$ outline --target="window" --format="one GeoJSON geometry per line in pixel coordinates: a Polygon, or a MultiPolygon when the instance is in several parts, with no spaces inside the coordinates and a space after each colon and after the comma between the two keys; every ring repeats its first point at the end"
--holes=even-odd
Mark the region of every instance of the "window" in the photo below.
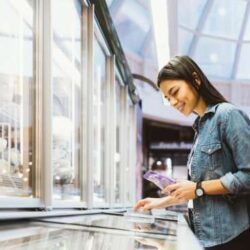
{"type": "Polygon", "coordinates": [[[34,87],[34,24],[34,5],[35,1],[12,1],[0,0],[0,59],[0,81],[1,85],[0,100],[0,197],[12,196],[19,197],[33,197],[34,189],[34,183],[32,179],[32,175],[34,170],[34,144],[32,135],[34,132],[34,95],[33,91],[34,87]]]}
{"type": "Polygon", "coordinates": [[[53,175],[54,189],[53,193],[54,199],[65,200],[80,200],[80,149],[81,95],[81,7],[80,1],[72,0],[52,0],[52,24],[53,30],[52,65],[52,83],[53,105],[52,132],[52,153],[53,175]]]}
{"type": "Polygon", "coordinates": [[[106,188],[107,184],[106,168],[107,156],[107,149],[106,145],[107,139],[106,133],[107,127],[106,128],[107,120],[107,100],[109,88],[107,82],[107,56],[101,45],[95,36],[94,43],[94,82],[93,89],[94,87],[93,98],[93,127],[94,131],[93,140],[93,167],[92,165],[94,176],[93,174],[94,186],[94,203],[96,204],[101,202],[105,202],[107,198],[106,188]]]}
{"type": "Polygon", "coordinates": [[[0,201],[0,207],[25,208],[85,208],[114,206],[119,207],[125,205],[125,196],[127,196],[126,205],[131,201],[133,185],[127,186],[134,177],[131,173],[131,160],[133,147],[131,141],[131,127],[128,108],[129,97],[127,88],[120,84],[124,80],[120,75],[121,71],[116,68],[115,58],[111,53],[102,34],[101,24],[99,25],[93,12],[94,8],[84,1],[76,0],[51,0],[47,1],[33,0],[0,0],[0,69],[0,201]]]}
{"type": "Polygon", "coordinates": [[[115,97],[116,101],[116,106],[115,104],[116,110],[116,136],[115,134],[116,140],[115,160],[114,178],[115,182],[114,188],[115,194],[115,203],[121,203],[121,194],[122,186],[121,188],[122,183],[121,176],[122,171],[121,164],[121,153],[122,155],[121,148],[121,132],[122,112],[122,93],[121,88],[122,88],[118,80],[115,85],[116,93],[115,97]]]}

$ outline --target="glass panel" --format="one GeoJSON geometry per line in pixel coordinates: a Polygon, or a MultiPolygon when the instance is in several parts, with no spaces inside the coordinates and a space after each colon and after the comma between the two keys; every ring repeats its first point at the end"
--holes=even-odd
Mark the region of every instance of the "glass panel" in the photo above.
{"type": "Polygon", "coordinates": [[[233,66],[236,44],[232,42],[228,42],[220,40],[201,37],[198,42],[197,47],[195,51],[194,58],[197,62],[208,75],[223,79],[227,79],[231,78],[232,66],[233,66]]]}
{"type": "Polygon", "coordinates": [[[134,156],[136,148],[135,146],[136,140],[134,131],[135,127],[134,111],[134,107],[131,102],[131,104],[129,107],[129,137],[130,141],[129,156],[129,167],[128,180],[130,184],[131,182],[128,199],[130,205],[134,205],[132,204],[136,201],[132,200],[134,199],[136,190],[135,189],[135,178],[136,173],[135,168],[136,168],[134,160],[134,156]]]}
{"type": "Polygon", "coordinates": [[[34,87],[34,55],[33,51],[34,47],[34,1],[14,1],[0,0],[0,59],[0,82],[1,86],[0,97],[0,196],[3,197],[9,196],[32,197],[32,193],[34,184],[31,177],[34,169],[33,141],[32,134],[34,131],[34,97],[33,93],[34,87]]]}
{"type": "Polygon", "coordinates": [[[193,35],[192,33],[181,28],[179,28],[178,31],[179,31],[178,36],[178,49],[180,54],[188,54],[191,41],[192,41],[193,35]]]}
{"type": "MultiPolygon", "coordinates": [[[[33,222],[24,224],[4,224],[1,229],[1,233],[0,244],[2,249],[11,249],[26,250],[35,249],[40,250],[44,249],[53,250],[74,250],[78,249],[97,250],[173,250],[181,249],[179,240],[186,240],[183,238],[177,238],[176,233],[178,229],[176,222],[167,221],[163,219],[150,219],[144,220],[139,217],[105,216],[99,214],[95,216],[91,215],[86,216],[85,221],[89,222],[93,221],[93,225],[99,225],[101,226],[87,228],[83,226],[84,219],[77,216],[77,220],[72,217],[57,219],[53,218],[51,221],[62,223],[60,228],[54,223],[48,223],[38,224],[33,222]],[[82,225],[72,229],[70,223],[82,225]],[[113,230],[106,229],[98,230],[98,227],[105,227],[111,228],[113,230]],[[150,223],[150,220],[154,220],[154,223],[150,223]],[[113,229],[118,227],[118,230],[113,229]],[[122,229],[122,234],[120,229],[122,229]]],[[[193,246],[189,249],[201,249],[197,240],[194,237],[189,239],[187,244],[193,246]]],[[[185,224],[182,225],[184,232],[191,233],[185,224]]]]}
{"type": "Polygon", "coordinates": [[[116,82],[116,143],[115,162],[115,168],[114,172],[115,186],[114,185],[115,191],[115,201],[116,203],[120,203],[121,201],[121,184],[122,186],[121,179],[121,170],[122,172],[121,165],[121,123],[122,115],[121,117],[122,109],[122,103],[121,87],[119,83],[120,82],[116,82]]]}
{"type": "Polygon", "coordinates": [[[203,10],[207,0],[188,0],[190,1],[184,0],[178,0],[178,23],[182,25],[192,29],[196,29],[197,26],[200,18],[203,13],[203,10]]]}
{"type": "Polygon", "coordinates": [[[108,5],[110,7],[112,5],[113,1],[114,0],[106,0],[107,7],[108,5]]]}
{"type": "Polygon", "coordinates": [[[94,129],[93,146],[94,144],[93,153],[93,157],[94,165],[93,163],[94,179],[94,203],[104,202],[106,199],[106,174],[105,176],[106,162],[105,146],[106,140],[105,129],[107,109],[106,110],[108,89],[106,84],[107,80],[106,56],[101,46],[95,38],[94,43],[94,81],[93,112],[93,125],[94,129]]]}
{"type": "Polygon", "coordinates": [[[147,33],[142,30],[136,23],[134,23],[130,20],[124,20],[124,21],[116,25],[117,31],[120,38],[121,36],[121,42],[123,47],[127,49],[136,53],[140,52],[142,48],[147,35],[147,33]],[[128,33],[129,35],[129,36],[127,35],[128,33]]]}
{"type": "Polygon", "coordinates": [[[126,142],[126,154],[125,177],[125,183],[130,183],[130,185],[127,185],[125,189],[125,201],[127,204],[131,204],[132,198],[131,190],[131,185],[134,185],[130,182],[134,180],[135,176],[134,175],[130,175],[132,174],[131,163],[132,152],[131,151],[132,143],[131,132],[133,125],[132,126],[133,120],[133,119],[131,111],[131,106],[129,105],[130,99],[129,101],[129,96],[127,96],[127,101],[126,105],[128,105],[127,109],[126,124],[126,131],[127,135],[126,135],[128,142],[127,144],[126,142]]]}
{"type": "Polygon", "coordinates": [[[163,234],[166,238],[167,235],[177,235],[177,227],[178,213],[171,211],[169,211],[158,216],[156,214],[154,215],[147,214],[144,218],[139,214],[132,209],[129,209],[125,212],[113,212],[107,211],[107,214],[101,214],[77,216],[58,217],[50,218],[43,219],[43,222],[55,222],[63,224],[66,226],[67,224],[80,225],[89,227],[93,226],[112,229],[119,229],[137,232],[150,233],[156,233],[159,235],[163,234]],[[143,223],[145,227],[137,227],[135,223],[139,221],[143,223]]]}
{"type": "Polygon", "coordinates": [[[241,0],[237,1],[233,0],[218,0],[213,2],[214,3],[206,21],[203,32],[209,34],[221,36],[231,38],[238,39],[239,33],[240,32],[243,19],[245,12],[247,1],[241,0]]]}
{"type": "Polygon", "coordinates": [[[247,21],[245,29],[244,38],[243,40],[246,41],[246,40],[249,41],[250,39],[250,15],[248,15],[247,21]]]}
{"type": "Polygon", "coordinates": [[[121,39],[122,46],[127,49],[136,53],[139,53],[143,47],[146,38],[151,27],[150,19],[151,20],[149,11],[145,8],[139,2],[132,0],[128,0],[120,3],[122,8],[119,8],[119,15],[115,13],[115,24],[118,34],[121,39]],[[129,36],[126,34],[130,34],[129,36]]]}
{"type": "Polygon", "coordinates": [[[249,63],[250,46],[250,44],[243,44],[241,50],[240,58],[239,59],[239,64],[237,70],[236,78],[241,79],[250,79],[250,75],[249,66],[248,61],[249,63]]]}
{"type": "Polygon", "coordinates": [[[80,200],[79,168],[80,148],[80,141],[81,95],[81,59],[81,4],[76,0],[53,0],[52,3],[53,49],[52,63],[53,91],[53,150],[52,154],[53,170],[54,192],[53,199],[60,199],[80,200]]]}

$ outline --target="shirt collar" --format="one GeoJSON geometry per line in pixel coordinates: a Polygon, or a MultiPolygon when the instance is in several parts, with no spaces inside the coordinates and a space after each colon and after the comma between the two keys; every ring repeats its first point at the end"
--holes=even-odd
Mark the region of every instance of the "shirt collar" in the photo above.
{"type": "Polygon", "coordinates": [[[198,116],[195,120],[192,126],[195,131],[197,131],[198,125],[201,118],[204,119],[204,116],[205,118],[208,114],[212,113],[210,114],[214,114],[215,113],[217,108],[220,103],[216,104],[210,104],[208,105],[204,114],[202,117],[198,116]]]}

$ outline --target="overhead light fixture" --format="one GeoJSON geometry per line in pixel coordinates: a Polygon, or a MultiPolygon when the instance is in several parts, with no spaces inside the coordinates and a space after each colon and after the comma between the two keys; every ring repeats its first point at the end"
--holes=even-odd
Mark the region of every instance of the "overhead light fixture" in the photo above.
{"type": "Polygon", "coordinates": [[[150,0],[151,6],[153,23],[153,27],[155,39],[156,48],[158,64],[159,69],[161,69],[166,63],[170,58],[169,37],[168,17],[167,14],[168,13],[167,2],[166,0],[150,0]]]}
{"type": "Polygon", "coordinates": [[[162,166],[162,162],[158,160],[156,163],[156,165],[160,166],[161,164],[162,166]]]}
{"type": "Polygon", "coordinates": [[[227,11],[226,10],[224,7],[222,7],[218,9],[218,12],[219,16],[223,17],[226,16],[227,11]]]}
{"type": "Polygon", "coordinates": [[[218,58],[219,60],[218,55],[217,53],[211,53],[209,57],[211,59],[209,60],[215,63],[218,62],[218,58]]]}

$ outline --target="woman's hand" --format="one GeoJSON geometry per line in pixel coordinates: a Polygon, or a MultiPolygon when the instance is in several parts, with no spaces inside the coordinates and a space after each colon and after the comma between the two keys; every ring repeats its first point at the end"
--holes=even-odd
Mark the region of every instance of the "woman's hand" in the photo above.
{"type": "Polygon", "coordinates": [[[168,197],[156,198],[148,198],[140,200],[135,204],[134,209],[136,210],[141,209],[144,211],[146,211],[157,208],[164,208],[178,204],[180,204],[186,202],[186,200],[181,199],[177,199],[171,196],[166,196],[168,197]]]}
{"type": "Polygon", "coordinates": [[[167,187],[161,192],[166,193],[178,200],[192,200],[196,198],[195,190],[196,188],[196,183],[194,182],[185,180],[185,181],[178,182],[178,183],[167,186],[167,187]]]}

